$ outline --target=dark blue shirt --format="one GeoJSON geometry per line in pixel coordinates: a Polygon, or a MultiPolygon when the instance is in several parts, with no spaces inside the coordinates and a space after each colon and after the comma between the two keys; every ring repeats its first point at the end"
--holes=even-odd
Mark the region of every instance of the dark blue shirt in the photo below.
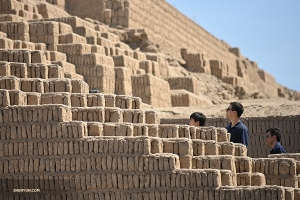
{"type": "Polygon", "coordinates": [[[226,127],[227,131],[231,134],[230,141],[231,142],[235,143],[239,143],[244,144],[247,148],[248,144],[249,135],[247,127],[240,121],[238,121],[238,123],[233,127],[231,127],[232,123],[230,122],[226,127]]]}
{"type": "Polygon", "coordinates": [[[279,143],[281,142],[277,142],[273,149],[270,151],[270,154],[277,154],[286,153],[286,151],[284,147],[279,143]]]}

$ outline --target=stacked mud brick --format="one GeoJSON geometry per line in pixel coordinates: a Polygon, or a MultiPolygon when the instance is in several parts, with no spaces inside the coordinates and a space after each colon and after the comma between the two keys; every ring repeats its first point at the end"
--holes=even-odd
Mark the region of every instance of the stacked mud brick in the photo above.
{"type": "MultiPolygon", "coordinates": [[[[48,63],[59,65],[64,68],[65,77],[70,78],[83,79],[89,84],[90,88],[96,88],[105,93],[115,94],[140,96],[144,102],[156,106],[171,106],[171,99],[170,88],[167,82],[159,77],[164,77],[168,73],[167,62],[163,57],[156,55],[149,55],[131,50],[128,46],[120,41],[118,36],[109,32],[104,32],[105,26],[100,29],[99,25],[95,26],[89,22],[76,17],[68,17],[64,18],[44,19],[19,22],[4,22],[0,23],[0,29],[2,34],[1,43],[3,49],[25,49],[21,51],[38,50],[43,54],[48,63]],[[160,95],[160,88],[162,84],[165,88],[164,95],[160,95]]],[[[13,62],[17,60],[9,60],[13,62]]]]}
{"type": "MultiPolygon", "coordinates": [[[[195,72],[208,73],[212,75],[220,76],[220,70],[225,77],[220,79],[224,82],[233,85],[236,90],[236,95],[240,98],[279,97],[283,97],[298,100],[300,95],[299,92],[287,90],[282,86],[276,83],[275,79],[269,75],[265,76],[261,69],[258,68],[256,63],[243,56],[238,48],[232,47],[222,40],[215,37],[180,12],[166,1],[160,0],[155,0],[144,2],[137,0],[125,1],[127,0],[107,0],[84,2],[77,0],[65,0],[66,5],[65,10],[71,14],[79,16],[82,18],[92,18],[113,27],[122,27],[129,28],[126,34],[126,37],[121,40],[141,48],[150,44],[159,44],[159,51],[169,54],[174,58],[185,62],[187,69],[195,72]],[[185,51],[196,53],[186,53],[182,55],[182,48],[185,51]]],[[[146,51],[157,51],[150,48],[146,51]]]]}
{"type": "Polygon", "coordinates": [[[3,21],[24,21],[28,19],[33,19],[42,18],[41,14],[38,12],[38,8],[35,4],[31,4],[29,0],[10,1],[11,0],[1,0],[0,3],[0,22],[3,21]]]}
{"type": "MultiPolygon", "coordinates": [[[[271,127],[277,127],[282,131],[281,144],[284,146],[288,153],[296,153],[300,152],[300,138],[299,140],[300,129],[299,114],[294,116],[272,116],[260,117],[242,118],[243,123],[247,126],[250,134],[248,149],[248,156],[255,158],[265,158],[268,156],[271,149],[266,146],[266,130],[271,127]]],[[[225,127],[228,123],[228,119],[222,118],[208,118],[206,122],[207,126],[221,127],[225,127]]],[[[189,119],[177,118],[179,119],[161,119],[161,123],[168,124],[187,124],[189,119]]]]}
{"type": "MultiPolygon", "coordinates": [[[[300,191],[298,187],[298,156],[274,158],[252,158],[247,156],[247,150],[244,145],[229,143],[229,135],[224,128],[207,127],[203,128],[191,127],[187,125],[161,124],[156,112],[141,109],[141,101],[157,106],[171,106],[170,84],[165,79],[168,75],[168,64],[166,58],[158,54],[133,51],[105,26],[94,24],[76,17],[31,20],[18,22],[9,20],[0,24],[0,123],[0,199],[214,199],[218,200],[229,199],[300,199],[300,191]],[[36,193],[14,192],[14,189],[41,189],[36,193]],[[88,93],[91,88],[101,89],[101,93],[88,93]]],[[[3,1],[0,5],[6,5],[5,10],[22,9],[34,2],[28,1],[3,1]]],[[[177,80],[188,80],[176,89],[191,89],[194,83],[191,78],[177,80]]],[[[52,1],[53,4],[65,4],[52,1]]]]}

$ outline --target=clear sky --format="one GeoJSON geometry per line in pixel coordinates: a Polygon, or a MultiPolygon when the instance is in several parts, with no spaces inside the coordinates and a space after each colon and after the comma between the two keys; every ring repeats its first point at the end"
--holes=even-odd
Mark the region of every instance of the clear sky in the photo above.
{"type": "Polygon", "coordinates": [[[281,0],[211,0],[207,1],[201,0],[165,0],[170,4],[219,39],[223,40],[233,47],[239,47],[240,51],[242,55],[257,63],[258,67],[273,75],[278,83],[291,89],[300,91],[300,0],[289,0],[287,1],[281,0]]]}

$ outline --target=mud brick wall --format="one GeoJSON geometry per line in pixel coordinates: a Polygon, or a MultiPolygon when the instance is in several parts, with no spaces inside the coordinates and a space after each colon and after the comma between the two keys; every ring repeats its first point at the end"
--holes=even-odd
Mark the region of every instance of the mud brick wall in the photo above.
{"type": "Polygon", "coordinates": [[[209,60],[210,64],[211,74],[215,76],[220,79],[224,79],[222,78],[226,76],[230,73],[228,73],[229,69],[228,65],[225,65],[227,64],[223,62],[218,60],[209,60]]]}
{"type": "MultiPolygon", "coordinates": [[[[263,117],[243,118],[241,119],[248,128],[250,136],[249,140],[248,151],[248,156],[255,158],[261,157],[262,158],[266,158],[269,154],[271,148],[267,147],[265,138],[267,129],[273,127],[277,127],[281,130],[282,134],[281,143],[284,146],[288,153],[296,153],[300,152],[300,148],[299,146],[300,142],[299,138],[300,130],[299,114],[295,116],[275,116],[263,117]]],[[[208,118],[206,121],[206,126],[224,127],[228,124],[228,120],[224,118],[208,118]]],[[[169,124],[187,124],[189,120],[180,118],[178,119],[161,119],[160,123],[169,124]]]]}
{"type": "Polygon", "coordinates": [[[185,90],[171,90],[171,98],[172,106],[175,107],[177,106],[180,107],[199,106],[212,105],[212,104],[211,100],[210,100],[205,97],[196,95],[196,94],[189,92],[185,90]]]}
{"type": "Polygon", "coordinates": [[[0,110],[0,122],[3,123],[24,122],[46,122],[57,121],[64,122],[71,121],[72,116],[70,108],[67,107],[62,105],[45,105],[41,106],[8,106],[0,110]]]}
{"type": "Polygon", "coordinates": [[[263,159],[257,158],[259,159],[253,159],[252,162],[252,171],[255,172],[260,172],[266,175],[266,184],[269,185],[281,185],[287,187],[293,187],[298,188],[298,180],[296,170],[296,162],[294,159],[290,158],[279,158],[275,159],[267,158],[263,159]]]}
{"type": "Polygon", "coordinates": [[[7,37],[13,40],[19,40],[28,42],[30,41],[29,32],[29,23],[27,22],[3,22],[1,23],[0,24],[0,30],[8,35],[7,36],[7,37]]]}
{"type": "Polygon", "coordinates": [[[84,77],[85,82],[88,84],[90,89],[95,88],[99,90],[104,93],[113,94],[115,93],[115,86],[116,82],[115,75],[116,77],[115,69],[113,66],[105,65],[97,64],[99,65],[77,65],[76,67],[77,73],[82,74],[84,77]]]}
{"type": "Polygon", "coordinates": [[[192,93],[197,94],[198,94],[199,90],[197,90],[198,88],[196,86],[197,82],[196,78],[192,77],[171,77],[166,79],[169,83],[171,91],[172,90],[184,89],[192,93]]]}
{"type": "Polygon", "coordinates": [[[152,31],[152,32],[160,35],[178,46],[190,49],[190,50],[205,53],[209,58],[213,58],[224,61],[231,66],[235,66],[235,55],[228,51],[229,46],[223,41],[216,38],[176,9],[165,1],[160,0],[143,2],[138,0],[128,1],[97,1],[98,5],[94,5],[93,9],[97,10],[98,16],[94,16],[93,12],[88,13],[84,11],[75,9],[89,7],[86,3],[68,0],[66,2],[68,12],[72,14],[77,15],[84,18],[89,17],[113,26],[119,25],[132,28],[139,28],[143,27],[152,31]],[[80,7],[76,5],[79,3],[80,7]]]}
{"type": "Polygon", "coordinates": [[[137,96],[141,97],[143,102],[150,104],[157,107],[167,107],[171,106],[170,91],[170,87],[168,83],[168,82],[148,74],[145,75],[135,75],[131,76],[132,84],[132,92],[133,96],[137,96]]]}
{"type": "Polygon", "coordinates": [[[182,49],[181,52],[182,58],[186,61],[185,68],[190,71],[195,72],[210,74],[211,74],[211,70],[209,64],[209,63],[205,55],[205,54],[198,53],[196,54],[189,53],[186,49],[182,49]]]}

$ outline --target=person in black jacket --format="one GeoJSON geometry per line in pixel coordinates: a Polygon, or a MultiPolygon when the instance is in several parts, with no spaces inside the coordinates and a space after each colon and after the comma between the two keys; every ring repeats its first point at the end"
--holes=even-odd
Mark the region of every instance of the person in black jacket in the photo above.
{"type": "Polygon", "coordinates": [[[284,147],[280,144],[281,137],[281,133],[279,128],[270,128],[265,132],[267,133],[266,137],[266,141],[268,145],[268,146],[272,147],[272,151],[271,149],[270,154],[277,154],[286,153],[286,151],[284,147]]]}

